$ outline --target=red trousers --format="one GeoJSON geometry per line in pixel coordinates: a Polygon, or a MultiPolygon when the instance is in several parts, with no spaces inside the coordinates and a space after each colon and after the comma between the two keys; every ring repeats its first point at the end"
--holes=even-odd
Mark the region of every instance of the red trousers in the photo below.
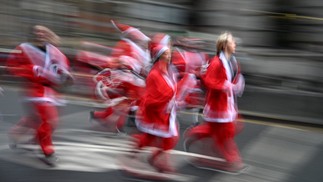
{"type": "Polygon", "coordinates": [[[241,162],[241,158],[239,152],[239,150],[234,140],[235,134],[236,136],[237,129],[236,127],[238,126],[236,122],[221,123],[213,122],[206,122],[191,129],[190,129],[186,136],[187,137],[194,137],[198,140],[203,138],[210,137],[212,138],[217,149],[227,162],[241,162]]]}
{"type": "Polygon", "coordinates": [[[176,145],[178,141],[179,137],[177,136],[176,136],[169,138],[164,138],[153,135],[146,133],[139,133],[141,134],[136,134],[132,136],[136,139],[137,139],[137,145],[138,149],[149,146],[153,146],[165,151],[168,150],[173,149],[176,145]]]}
{"type": "Polygon", "coordinates": [[[28,115],[24,116],[10,131],[10,135],[18,139],[19,135],[25,134],[31,129],[35,129],[35,138],[41,147],[42,150],[45,155],[49,155],[55,152],[52,143],[52,134],[58,123],[58,111],[56,106],[50,103],[46,102],[36,102],[28,104],[28,115]]]}
{"type": "Polygon", "coordinates": [[[99,119],[103,120],[105,119],[113,113],[113,108],[111,107],[109,107],[105,109],[100,111],[95,111],[94,113],[94,117],[95,119],[99,119]]]}
{"type": "Polygon", "coordinates": [[[175,148],[179,138],[180,137],[176,136],[169,138],[164,138],[153,135],[146,133],[142,133],[140,134],[136,134],[132,136],[136,139],[137,139],[137,144],[136,148],[138,149],[142,149],[143,147],[152,146],[157,147],[157,150],[154,151],[148,160],[150,164],[157,168],[158,170],[167,171],[175,171],[175,170],[170,163],[170,161],[169,157],[170,157],[165,151],[175,148]],[[158,161],[157,157],[158,158],[160,159],[158,161]]]}
{"type": "Polygon", "coordinates": [[[118,116],[118,118],[116,122],[117,128],[121,128],[124,126],[127,119],[128,113],[130,109],[131,105],[130,105],[129,101],[124,101],[120,103],[119,104],[112,107],[109,107],[103,110],[97,111],[94,112],[94,117],[95,119],[99,119],[99,122],[102,122],[102,124],[106,124],[110,122],[108,119],[112,114],[117,114],[118,116]]]}

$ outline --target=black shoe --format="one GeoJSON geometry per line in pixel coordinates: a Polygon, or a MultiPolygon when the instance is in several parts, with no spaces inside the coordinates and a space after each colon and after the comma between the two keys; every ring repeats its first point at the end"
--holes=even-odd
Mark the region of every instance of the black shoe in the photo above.
{"type": "Polygon", "coordinates": [[[90,111],[89,122],[91,123],[94,118],[94,111],[90,111]]]}
{"type": "Polygon", "coordinates": [[[9,143],[8,145],[10,149],[14,150],[17,149],[18,145],[17,147],[17,143],[9,143]]]}
{"type": "Polygon", "coordinates": [[[193,122],[195,123],[192,123],[191,127],[194,127],[199,125],[201,123],[197,122],[193,122]]]}
{"type": "Polygon", "coordinates": [[[118,135],[126,135],[127,134],[123,127],[119,128],[121,127],[116,126],[116,130],[118,135]]]}
{"type": "Polygon", "coordinates": [[[11,150],[17,149],[18,145],[17,147],[18,144],[17,139],[16,141],[12,135],[8,134],[9,144],[8,145],[10,149],[13,149],[11,150]]]}
{"type": "Polygon", "coordinates": [[[53,167],[54,165],[55,167],[58,161],[59,160],[57,156],[53,153],[54,154],[46,155],[45,156],[43,159],[44,162],[48,165],[53,167]]]}
{"type": "Polygon", "coordinates": [[[37,137],[34,137],[30,139],[25,142],[21,143],[22,144],[35,145],[39,144],[38,143],[37,139],[35,138],[37,137]]]}
{"type": "Polygon", "coordinates": [[[136,151],[131,151],[131,152],[125,155],[128,159],[133,160],[139,159],[138,158],[138,152],[136,151]]]}
{"type": "Polygon", "coordinates": [[[128,114],[127,125],[129,127],[136,127],[136,125],[135,121],[136,111],[132,111],[130,110],[128,114]]]}

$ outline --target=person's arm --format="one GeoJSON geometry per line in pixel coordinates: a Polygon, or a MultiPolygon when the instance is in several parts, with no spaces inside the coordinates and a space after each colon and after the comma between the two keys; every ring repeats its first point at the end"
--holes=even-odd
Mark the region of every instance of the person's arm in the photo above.
{"type": "Polygon", "coordinates": [[[245,80],[242,74],[241,73],[241,68],[239,63],[237,62],[236,61],[237,67],[237,74],[234,80],[233,81],[233,90],[235,94],[236,95],[240,97],[243,94],[245,86],[245,80]]]}
{"type": "Polygon", "coordinates": [[[156,74],[151,74],[147,77],[146,84],[146,92],[145,105],[148,107],[154,107],[162,105],[167,104],[173,96],[173,91],[172,93],[171,89],[164,88],[167,87],[167,86],[164,80],[159,75],[158,77],[158,73],[154,73],[156,74]]]}
{"type": "Polygon", "coordinates": [[[7,68],[10,74],[21,77],[25,78],[32,81],[36,80],[37,76],[37,73],[35,73],[34,66],[27,58],[27,57],[19,45],[18,47],[16,47],[8,57],[6,63],[7,68]]]}
{"type": "Polygon", "coordinates": [[[67,83],[67,82],[70,83],[74,80],[69,70],[69,62],[66,56],[55,47],[52,47],[53,51],[59,56],[56,57],[60,60],[55,60],[58,62],[52,62],[48,69],[44,69],[43,67],[39,66],[34,66],[34,71],[38,77],[39,81],[53,85],[63,85],[67,83]]]}
{"type": "Polygon", "coordinates": [[[185,100],[186,96],[194,89],[197,84],[196,77],[194,74],[190,73],[186,73],[182,79],[177,83],[177,87],[178,89],[176,95],[176,101],[180,102],[185,100]]]}
{"type": "Polygon", "coordinates": [[[230,91],[228,90],[232,89],[232,83],[227,80],[225,74],[224,72],[223,74],[223,67],[220,60],[218,59],[214,59],[216,60],[213,60],[207,69],[207,70],[203,78],[203,82],[205,86],[209,89],[218,90],[225,90],[230,91]]]}

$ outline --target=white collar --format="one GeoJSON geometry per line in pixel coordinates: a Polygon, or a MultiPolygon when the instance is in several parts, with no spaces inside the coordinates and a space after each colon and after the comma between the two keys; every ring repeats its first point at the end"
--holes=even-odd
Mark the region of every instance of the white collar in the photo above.
{"type": "Polygon", "coordinates": [[[223,64],[226,71],[227,79],[228,80],[232,80],[232,74],[230,69],[229,62],[225,56],[224,52],[222,51],[221,50],[219,57],[223,64]]]}

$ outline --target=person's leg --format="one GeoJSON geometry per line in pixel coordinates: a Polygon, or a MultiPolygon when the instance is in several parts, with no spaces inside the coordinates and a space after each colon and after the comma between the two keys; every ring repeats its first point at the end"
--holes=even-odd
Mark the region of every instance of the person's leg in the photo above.
{"type": "Polygon", "coordinates": [[[241,162],[241,160],[239,150],[234,140],[235,132],[235,124],[234,122],[230,122],[228,123],[210,123],[212,132],[212,138],[213,138],[218,151],[222,154],[224,158],[228,163],[232,163],[241,162]]]}
{"type": "Polygon", "coordinates": [[[118,108],[119,116],[116,122],[116,128],[118,132],[124,132],[124,127],[126,122],[128,118],[128,114],[130,109],[130,107],[129,103],[123,103],[125,104],[118,105],[118,108]]]}
{"type": "Polygon", "coordinates": [[[243,118],[242,115],[239,114],[237,119],[234,121],[235,125],[235,135],[239,134],[242,130],[243,132],[244,127],[244,123],[242,122],[243,118]]]}
{"type": "Polygon", "coordinates": [[[196,108],[198,107],[194,108],[191,108],[190,111],[191,112],[193,113],[192,122],[191,126],[192,125],[193,126],[197,126],[199,123],[199,112],[200,108],[196,108]]]}
{"type": "MultiPolygon", "coordinates": [[[[30,103],[26,104],[26,102],[24,106],[25,108],[25,112],[26,112],[25,116],[21,117],[19,121],[13,127],[12,126],[8,132],[8,136],[10,141],[10,147],[14,146],[14,147],[21,142],[25,142],[27,141],[23,140],[28,134],[33,135],[34,135],[33,130],[37,130],[36,129],[39,125],[40,122],[38,117],[36,116],[35,111],[34,104],[30,103]]],[[[30,140],[26,140],[32,143],[36,143],[35,139],[33,136],[30,140]]]]}
{"type": "Polygon", "coordinates": [[[179,136],[173,136],[175,137],[165,138],[160,138],[160,148],[153,152],[151,156],[148,160],[150,164],[156,168],[159,172],[174,172],[176,171],[170,161],[170,156],[169,151],[172,149],[174,149],[179,140],[179,136]]]}
{"type": "Polygon", "coordinates": [[[137,155],[142,148],[152,145],[152,144],[155,140],[156,139],[155,136],[151,135],[147,133],[137,133],[139,134],[134,134],[133,133],[132,138],[134,142],[134,145],[132,150],[129,156],[131,158],[136,158],[137,155]]]}
{"type": "Polygon", "coordinates": [[[158,148],[156,149],[152,152],[152,153],[150,157],[148,157],[148,162],[151,166],[155,166],[155,164],[157,157],[163,153],[163,150],[159,148],[158,148]]]}
{"type": "Polygon", "coordinates": [[[155,136],[147,133],[143,133],[138,137],[137,135],[136,139],[138,139],[137,146],[138,149],[142,149],[144,147],[150,146],[156,138],[155,136]]]}
{"type": "Polygon", "coordinates": [[[37,129],[37,137],[42,150],[45,156],[49,156],[53,154],[55,152],[54,149],[52,142],[52,134],[57,125],[58,121],[58,112],[56,106],[53,105],[49,103],[39,103],[35,105],[38,112],[41,121],[40,125],[37,129]]]}
{"type": "Polygon", "coordinates": [[[173,136],[175,137],[165,138],[159,138],[158,141],[159,139],[159,144],[157,145],[157,149],[154,151],[149,159],[151,161],[153,161],[160,155],[165,151],[171,150],[171,149],[175,148],[175,147],[178,142],[179,138],[178,136],[173,136]]]}
{"type": "Polygon", "coordinates": [[[109,107],[101,111],[92,111],[91,114],[91,118],[95,119],[99,119],[103,120],[105,119],[113,113],[113,108],[111,107],[109,107]]]}
{"type": "Polygon", "coordinates": [[[211,136],[210,131],[210,127],[207,122],[206,122],[199,125],[189,128],[188,128],[184,134],[185,144],[186,150],[193,142],[198,141],[211,136]]]}
{"type": "Polygon", "coordinates": [[[17,122],[19,123],[15,124],[12,128],[11,127],[8,133],[9,138],[11,141],[11,143],[19,143],[24,134],[26,134],[34,127],[29,124],[33,123],[32,118],[29,116],[24,116],[17,122]]]}

